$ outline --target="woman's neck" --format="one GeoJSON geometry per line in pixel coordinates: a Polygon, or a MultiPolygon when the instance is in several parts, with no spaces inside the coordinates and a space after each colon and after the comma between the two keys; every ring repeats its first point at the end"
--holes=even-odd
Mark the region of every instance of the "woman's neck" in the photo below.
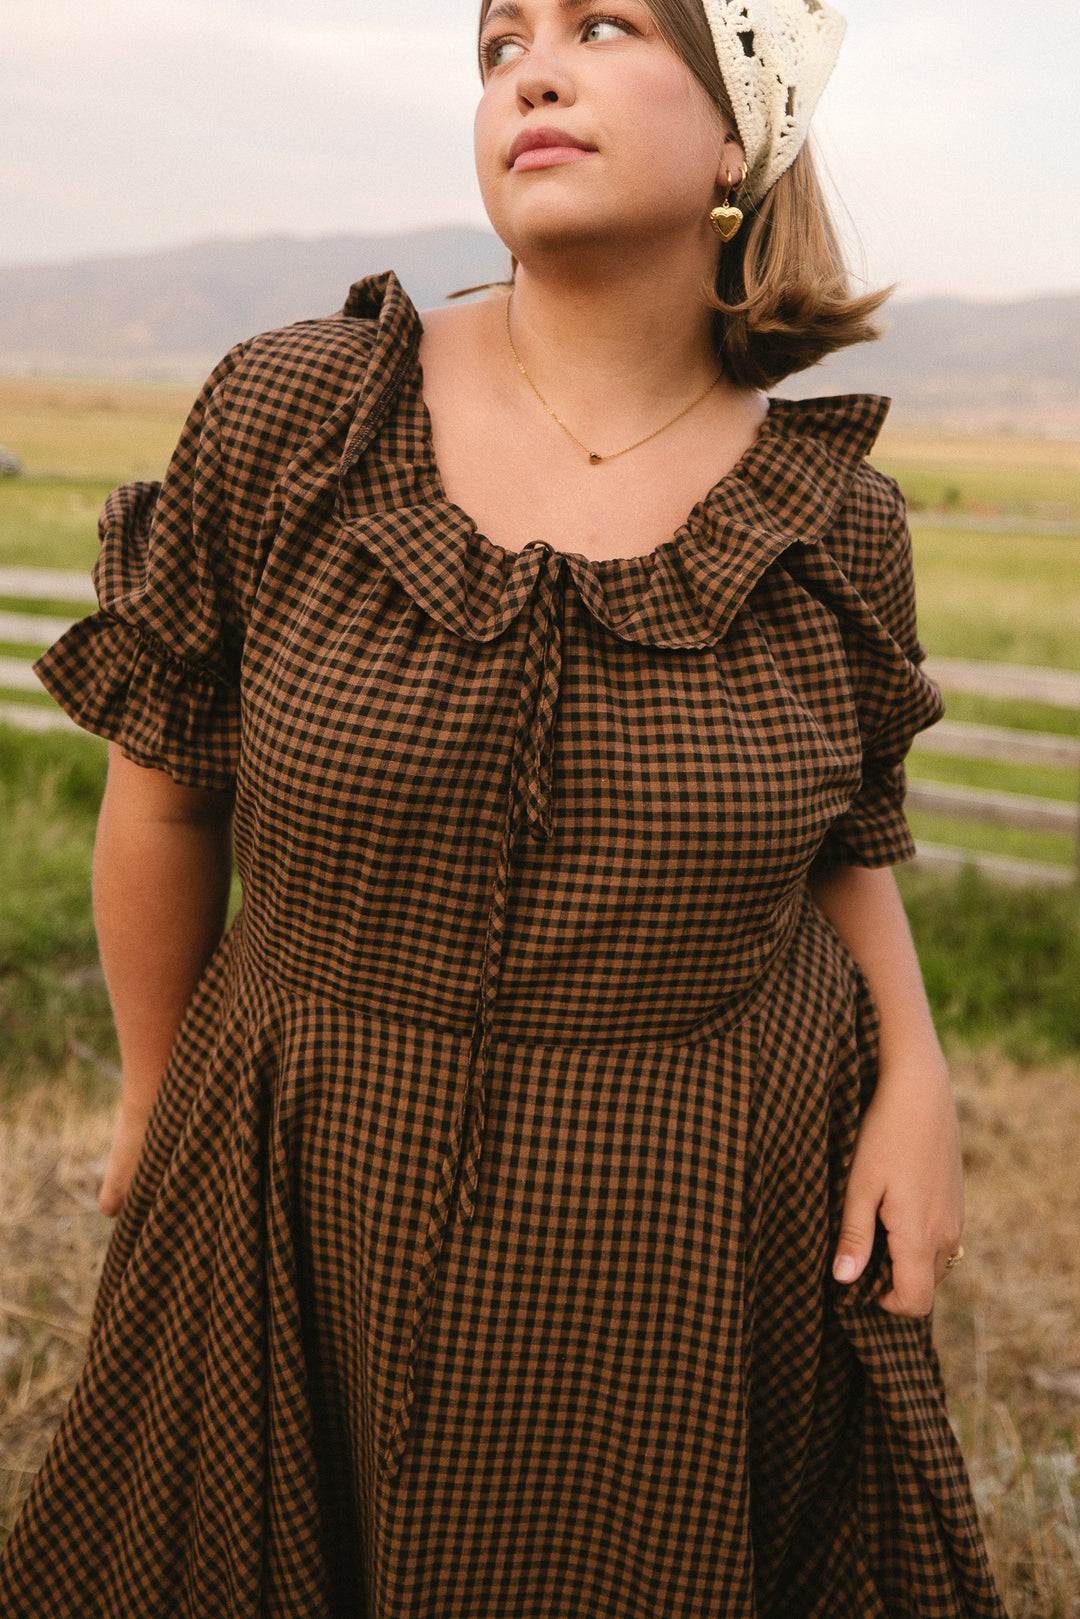
{"type": "Polygon", "coordinates": [[[594,414],[607,425],[615,412],[631,418],[640,410],[654,421],[658,405],[675,407],[717,375],[713,314],[701,294],[705,274],[650,274],[647,268],[583,278],[578,265],[572,278],[520,268],[509,312],[515,347],[536,389],[574,403],[579,419],[594,414]]]}

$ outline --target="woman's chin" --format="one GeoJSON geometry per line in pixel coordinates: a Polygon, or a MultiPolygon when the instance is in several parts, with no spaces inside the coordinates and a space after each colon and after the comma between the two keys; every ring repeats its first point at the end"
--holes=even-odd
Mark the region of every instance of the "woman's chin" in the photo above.
{"type": "Polygon", "coordinates": [[[628,220],[621,231],[616,223],[607,224],[585,209],[536,208],[516,211],[512,217],[489,210],[488,217],[497,236],[511,254],[522,263],[538,259],[551,260],[561,257],[594,259],[598,256],[623,256],[634,239],[634,224],[628,220]]]}

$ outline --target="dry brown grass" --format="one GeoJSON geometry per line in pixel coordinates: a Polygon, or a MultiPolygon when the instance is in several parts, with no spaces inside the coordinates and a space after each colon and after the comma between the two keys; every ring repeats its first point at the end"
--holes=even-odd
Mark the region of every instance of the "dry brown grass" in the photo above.
{"type": "Polygon", "coordinates": [[[957,468],[964,467],[995,471],[1004,466],[1018,468],[1031,475],[1061,474],[1080,475],[1080,440],[1075,439],[921,430],[887,423],[878,442],[879,453],[887,457],[929,467],[957,468]]]}
{"type": "MultiPolygon", "coordinates": [[[[1080,1243],[1080,1067],[1027,1070],[989,1056],[964,1056],[954,1062],[968,1164],[967,1258],[939,1293],[937,1335],[953,1408],[974,1482],[996,1570],[1012,1619],[1080,1619],[1080,1243]]],[[[6,1523],[39,1463],[79,1368],[94,1286],[110,1227],[96,1208],[96,1188],[108,1141],[109,1114],[99,1108],[60,1106],[55,1095],[40,1091],[9,1103],[0,1119],[0,1263],[0,1513],[6,1523]]]]}
{"type": "Polygon", "coordinates": [[[968,1169],[966,1259],[938,1294],[937,1335],[953,1409],[984,1519],[998,1578],[1012,1619],[1076,1619],[1080,1612],[1080,1071],[1075,1064],[1032,1071],[983,1055],[954,1063],[968,1169]]]}
{"type": "Polygon", "coordinates": [[[57,1093],[39,1089],[6,1104],[0,1122],[0,1528],[7,1530],[17,1503],[41,1461],[83,1361],[87,1325],[110,1225],[97,1209],[97,1192],[109,1140],[110,1111],[63,1104],[57,1093]]]}

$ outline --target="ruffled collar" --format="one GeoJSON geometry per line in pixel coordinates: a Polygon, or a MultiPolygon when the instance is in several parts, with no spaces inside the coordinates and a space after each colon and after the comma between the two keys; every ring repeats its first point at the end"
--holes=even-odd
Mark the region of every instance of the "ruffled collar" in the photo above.
{"type": "Polygon", "coordinates": [[[377,439],[383,455],[389,438],[382,430],[394,413],[411,421],[413,430],[389,434],[397,459],[395,483],[412,491],[415,502],[372,511],[368,502],[345,501],[339,510],[342,521],[430,616],[455,633],[486,642],[501,634],[530,600],[541,570],[557,558],[590,613],[620,639],[663,648],[706,647],[722,639],[737,611],[770,566],[792,546],[815,546],[828,536],[888,412],[888,400],[860,394],[796,401],[770,399],[768,416],[754,445],[694,508],[674,536],[643,557],[596,562],[542,543],[511,553],[483,537],[467,514],[447,499],[439,480],[422,393],[418,355],[422,328],[417,312],[392,272],[356,283],[342,313],[374,322],[373,339],[339,471],[343,492],[354,482],[357,464],[377,439]]]}

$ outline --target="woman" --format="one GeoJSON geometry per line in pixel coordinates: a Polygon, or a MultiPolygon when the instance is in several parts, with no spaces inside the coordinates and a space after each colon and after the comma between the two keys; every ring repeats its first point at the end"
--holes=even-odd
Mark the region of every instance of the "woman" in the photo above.
{"type": "Polygon", "coordinates": [[[843,29],[832,10],[805,0],[614,0],[602,15],[573,0],[494,0],[482,16],[478,167],[491,219],[518,264],[513,296],[416,316],[390,275],[359,284],[341,316],[253,340],[225,359],[198,402],[164,484],[119,490],[105,511],[99,615],[74,629],[44,662],[45,678],[74,714],[114,743],[96,862],[96,906],[124,1058],[124,1103],[101,1199],[120,1220],[105,1269],[86,1373],[7,1552],[0,1588],[5,1614],[581,1619],[582,1615],[999,1615],[926,1333],[934,1287],[959,1256],[961,1197],[954,1111],[889,866],[912,852],[900,810],[903,752],[940,705],[919,667],[906,532],[896,487],[864,466],[885,406],[867,399],[768,404],[759,389],[868,331],[875,300],[849,298],[802,140],[843,29]],[[243,914],[221,945],[232,825],[245,890],[243,914]]]}

